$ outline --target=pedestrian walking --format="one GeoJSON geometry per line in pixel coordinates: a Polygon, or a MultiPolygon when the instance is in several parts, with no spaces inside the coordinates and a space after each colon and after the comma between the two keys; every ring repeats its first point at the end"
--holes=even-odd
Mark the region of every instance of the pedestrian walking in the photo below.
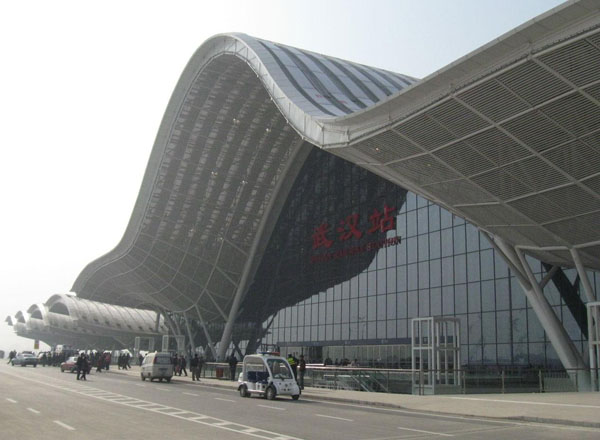
{"type": "Polygon", "coordinates": [[[187,362],[183,354],[181,354],[179,360],[179,375],[180,377],[183,372],[187,378],[188,375],[187,374],[186,365],[187,367],[187,362]]]}
{"type": "Polygon", "coordinates": [[[238,361],[235,355],[235,354],[232,353],[229,359],[230,376],[230,380],[233,381],[236,379],[235,376],[237,368],[237,365],[238,361]]]}
{"type": "Polygon", "coordinates": [[[82,373],[84,357],[84,353],[82,351],[78,356],[76,362],[76,370],[77,374],[76,379],[79,380],[82,373]]]}
{"type": "Polygon", "coordinates": [[[300,389],[303,390],[304,388],[304,378],[306,370],[306,362],[304,358],[304,355],[300,355],[300,358],[298,364],[298,374],[299,372],[298,382],[300,389]]]}
{"type": "Polygon", "coordinates": [[[84,354],[82,355],[81,368],[81,375],[80,380],[84,380],[87,381],[86,376],[88,372],[89,367],[89,363],[86,355],[84,354]]]}
{"type": "Polygon", "coordinates": [[[190,368],[192,375],[192,381],[194,381],[199,380],[198,371],[198,365],[199,361],[197,352],[194,356],[190,361],[190,368]]]}

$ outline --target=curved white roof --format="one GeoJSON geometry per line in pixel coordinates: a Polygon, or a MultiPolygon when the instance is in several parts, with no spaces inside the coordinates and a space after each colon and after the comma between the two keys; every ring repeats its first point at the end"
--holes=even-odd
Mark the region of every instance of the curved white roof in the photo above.
{"type": "Polygon", "coordinates": [[[247,290],[289,189],[311,144],[358,164],[441,205],[489,233],[549,263],[570,266],[574,263],[569,249],[576,247],[586,268],[600,269],[600,14],[594,0],[567,2],[420,81],[404,76],[238,34],[217,35],[203,44],[187,64],[164,115],[134,210],[123,239],[113,251],[86,266],[72,288],[82,297],[131,306],[144,305],[201,316],[206,321],[226,321],[235,292],[247,290]]]}

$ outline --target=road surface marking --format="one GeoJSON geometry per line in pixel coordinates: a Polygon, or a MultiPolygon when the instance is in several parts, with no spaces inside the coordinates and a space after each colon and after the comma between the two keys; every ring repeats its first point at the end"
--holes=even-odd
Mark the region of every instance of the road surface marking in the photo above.
{"type": "Polygon", "coordinates": [[[235,400],[220,398],[215,398],[215,400],[218,400],[223,401],[236,403],[236,401],[235,400]]]}
{"type": "Polygon", "coordinates": [[[157,390],[161,391],[170,392],[171,390],[166,389],[162,388],[157,388],[157,390]]]}
{"type": "MultiPolygon", "coordinates": [[[[554,424],[550,425],[539,422],[520,422],[487,418],[483,416],[472,416],[453,414],[434,414],[417,410],[375,407],[368,405],[363,405],[355,403],[345,403],[329,401],[323,403],[330,405],[369,409],[384,412],[391,412],[412,415],[420,415],[430,417],[453,420],[479,421],[494,424],[498,424],[518,426],[528,426],[546,429],[566,430],[573,431],[598,432],[598,428],[590,428],[578,426],[556,425],[554,424]]],[[[311,400],[304,398],[303,402],[316,402],[319,400],[311,400]]]]}
{"type": "Polygon", "coordinates": [[[6,400],[12,403],[17,403],[17,401],[13,399],[9,398],[6,398],[6,400]]]}
{"type": "Polygon", "coordinates": [[[271,409],[282,410],[286,410],[285,408],[275,407],[274,406],[262,405],[258,404],[260,405],[257,406],[271,409]]]}
{"type": "Polygon", "coordinates": [[[54,424],[55,423],[64,428],[68,430],[73,431],[76,429],[60,421],[56,420],[54,420],[54,424]]]}
{"type": "Polygon", "coordinates": [[[353,419],[349,419],[340,417],[326,415],[320,414],[315,414],[316,416],[321,417],[328,418],[345,421],[351,422],[355,421],[353,419]]]}
{"type": "MultiPolygon", "coordinates": [[[[49,383],[46,378],[34,379],[30,377],[19,376],[15,374],[2,371],[0,374],[4,374],[48,387],[57,389],[65,393],[71,393],[108,402],[113,404],[126,406],[143,411],[147,411],[162,415],[166,417],[172,417],[181,420],[199,424],[214,428],[263,439],[268,440],[302,440],[302,439],[288,435],[225,420],[210,416],[183,410],[179,408],[170,407],[139,399],[135,405],[126,401],[113,401],[113,399],[126,397],[124,395],[115,393],[108,393],[108,395],[98,395],[97,392],[102,390],[89,387],[85,389],[79,388],[72,388],[71,383],[59,379],[55,381],[61,384],[49,383]],[[145,408],[139,405],[151,404],[159,405],[159,408],[145,408]]],[[[75,430],[75,428],[67,427],[62,422],[54,421],[67,429],[75,430]]],[[[284,408],[274,408],[282,410],[284,408]]]]}
{"type": "Polygon", "coordinates": [[[185,392],[182,393],[182,394],[191,396],[198,397],[199,395],[197,394],[185,392]]]}
{"type": "Polygon", "coordinates": [[[35,414],[40,414],[40,412],[32,408],[28,408],[26,409],[35,414]]]}
{"type": "Polygon", "coordinates": [[[422,430],[406,428],[402,427],[398,427],[399,430],[404,430],[408,431],[417,432],[435,435],[452,437],[455,435],[450,434],[434,432],[422,430]]]}
{"type": "Polygon", "coordinates": [[[595,405],[575,404],[558,403],[544,402],[522,401],[509,400],[499,399],[471,398],[465,397],[453,397],[447,396],[444,398],[463,400],[482,401],[486,402],[513,403],[533,405],[556,406],[572,407],[587,408],[596,408],[600,409],[600,406],[595,405]]]}

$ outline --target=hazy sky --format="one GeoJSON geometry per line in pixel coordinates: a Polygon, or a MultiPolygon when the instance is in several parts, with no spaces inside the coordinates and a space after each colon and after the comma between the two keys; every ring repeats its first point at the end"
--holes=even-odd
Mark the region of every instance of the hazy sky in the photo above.
{"type": "Polygon", "coordinates": [[[205,2],[201,1],[27,1],[4,2],[0,8],[0,128],[1,132],[0,215],[0,349],[32,349],[33,341],[16,337],[3,319],[36,303],[44,302],[53,293],[68,292],[83,267],[117,245],[127,225],[161,118],[179,76],[191,55],[211,35],[226,32],[238,32],[422,78],[530,19],[563,2],[556,0],[494,0],[248,1],[205,2]]]}

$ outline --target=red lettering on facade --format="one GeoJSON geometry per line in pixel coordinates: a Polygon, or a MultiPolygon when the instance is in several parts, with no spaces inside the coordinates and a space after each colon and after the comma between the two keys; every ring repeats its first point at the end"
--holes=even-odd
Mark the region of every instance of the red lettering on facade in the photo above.
{"type": "Polygon", "coordinates": [[[339,238],[340,241],[346,241],[354,236],[357,240],[361,238],[363,233],[358,228],[359,214],[353,214],[348,216],[344,219],[340,221],[340,226],[337,227],[337,232],[340,233],[339,238]]]}
{"type": "Polygon", "coordinates": [[[317,249],[321,247],[330,248],[334,241],[327,238],[327,234],[329,231],[329,226],[326,222],[317,227],[315,230],[312,237],[313,241],[312,249],[317,249]]]}
{"type": "Polygon", "coordinates": [[[391,215],[395,210],[395,208],[384,205],[384,212],[382,213],[375,208],[372,215],[369,218],[371,225],[367,232],[370,234],[377,232],[377,231],[384,232],[395,229],[395,216],[391,215]]]}

